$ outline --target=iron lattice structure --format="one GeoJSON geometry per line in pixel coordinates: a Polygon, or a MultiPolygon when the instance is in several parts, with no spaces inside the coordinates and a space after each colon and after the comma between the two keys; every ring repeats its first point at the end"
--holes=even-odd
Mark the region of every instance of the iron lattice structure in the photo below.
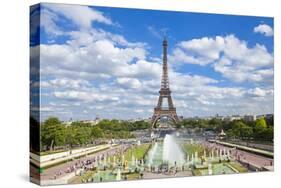
{"type": "Polygon", "coordinates": [[[167,51],[168,43],[166,39],[164,39],[163,42],[163,64],[162,73],[161,88],[159,92],[160,95],[159,96],[157,105],[154,109],[154,113],[151,120],[151,128],[153,129],[155,126],[158,120],[162,117],[167,117],[173,120],[173,121],[176,125],[179,121],[179,119],[176,112],[176,108],[174,107],[171,95],[171,91],[169,87],[168,69],[167,58],[167,51]],[[166,99],[167,99],[168,103],[168,107],[167,108],[163,108],[163,100],[166,99]]]}

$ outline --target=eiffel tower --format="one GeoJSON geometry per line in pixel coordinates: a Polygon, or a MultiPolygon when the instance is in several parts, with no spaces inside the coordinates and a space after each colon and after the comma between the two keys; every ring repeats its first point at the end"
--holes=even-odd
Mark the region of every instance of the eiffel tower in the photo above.
{"type": "Polygon", "coordinates": [[[154,109],[154,113],[151,120],[151,127],[152,129],[155,128],[156,124],[159,119],[163,117],[167,117],[173,120],[173,121],[176,125],[179,121],[179,119],[176,112],[176,108],[174,107],[171,95],[171,91],[169,88],[168,70],[167,59],[167,51],[168,43],[166,39],[167,38],[164,38],[162,46],[163,46],[163,64],[162,73],[161,88],[159,92],[159,97],[157,105],[154,109]],[[163,108],[163,99],[167,99],[168,103],[168,107],[167,108],[163,108]]]}

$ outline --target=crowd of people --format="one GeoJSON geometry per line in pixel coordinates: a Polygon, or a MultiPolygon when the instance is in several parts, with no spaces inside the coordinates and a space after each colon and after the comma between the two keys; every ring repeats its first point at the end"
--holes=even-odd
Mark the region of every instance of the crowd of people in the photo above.
{"type": "MultiPolygon", "coordinates": [[[[65,169],[61,169],[55,172],[53,179],[56,179],[62,177],[63,174],[67,174],[75,172],[75,175],[79,175],[82,176],[85,171],[94,170],[97,166],[101,166],[101,165],[105,159],[106,158],[112,156],[118,156],[122,155],[120,154],[125,152],[132,146],[128,145],[124,145],[120,147],[106,152],[102,152],[84,157],[85,158],[76,159],[75,162],[71,162],[65,169]]],[[[103,165],[103,170],[106,170],[107,166],[103,165]]]]}

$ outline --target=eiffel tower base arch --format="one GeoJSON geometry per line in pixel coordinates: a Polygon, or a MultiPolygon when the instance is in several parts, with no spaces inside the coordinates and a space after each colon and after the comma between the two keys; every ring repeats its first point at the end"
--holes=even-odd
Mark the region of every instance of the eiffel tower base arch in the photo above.
{"type": "Polygon", "coordinates": [[[171,119],[175,125],[179,123],[180,121],[177,115],[175,107],[174,109],[165,110],[161,109],[154,108],[154,113],[151,120],[151,130],[152,130],[157,127],[156,126],[157,121],[163,117],[167,117],[171,119]]]}

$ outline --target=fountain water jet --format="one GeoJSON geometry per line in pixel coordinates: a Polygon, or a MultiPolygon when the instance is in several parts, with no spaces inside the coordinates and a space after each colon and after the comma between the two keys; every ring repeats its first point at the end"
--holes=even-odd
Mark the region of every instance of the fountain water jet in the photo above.
{"type": "Polygon", "coordinates": [[[135,157],[136,156],[132,155],[131,164],[133,166],[135,166],[135,157]]]}
{"type": "Polygon", "coordinates": [[[119,169],[118,168],[116,176],[116,180],[119,181],[121,180],[121,170],[119,169]]]}
{"type": "Polygon", "coordinates": [[[184,154],[182,150],[178,144],[175,139],[172,135],[167,134],[164,139],[163,148],[163,160],[164,162],[168,162],[171,165],[183,165],[185,162],[184,158],[184,154]]]}
{"type": "Polygon", "coordinates": [[[211,175],[213,174],[212,165],[212,163],[209,163],[208,166],[208,174],[211,175]]]}
{"type": "Polygon", "coordinates": [[[148,163],[149,165],[153,164],[153,161],[155,157],[157,151],[158,145],[157,141],[152,147],[148,154],[148,163]]]}

